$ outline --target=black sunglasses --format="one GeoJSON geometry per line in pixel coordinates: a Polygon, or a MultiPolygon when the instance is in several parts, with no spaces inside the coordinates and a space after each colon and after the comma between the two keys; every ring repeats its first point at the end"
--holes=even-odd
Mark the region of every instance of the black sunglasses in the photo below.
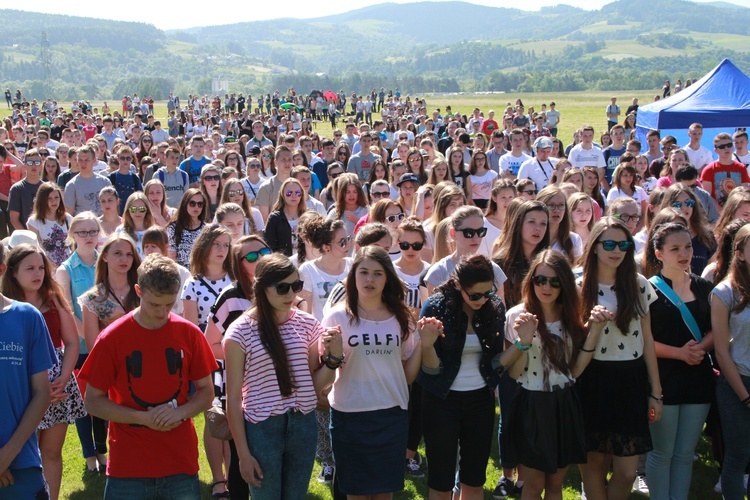
{"type": "Polygon", "coordinates": [[[556,289],[561,288],[561,282],[559,277],[548,277],[541,275],[536,276],[532,277],[532,282],[537,286],[541,287],[549,283],[550,287],[556,289]]]}
{"type": "Polygon", "coordinates": [[[538,190],[527,190],[525,191],[520,191],[521,193],[531,195],[536,195],[538,192],[538,190]]]}
{"type": "Polygon", "coordinates": [[[269,285],[275,288],[278,295],[286,295],[290,292],[290,288],[293,293],[299,293],[303,289],[304,281],[299,279],[291,283],[280,283],[269,285]]]}
{"type": "Polygon", "coordinates": [[[412,243],[406,242],[399,242],[399,247],[401,250],[406,251],[410,248],[411,248],[416,251],[421,251],[424,245],[424,242],[416,242],[412,243]]]}
{"type": "Polygon", "coordinates": [[[733,143],[726,143],[724,144],[716,145],[715,148],[718,149],[722,149],[720,150],[731,148],[733,147],[733,143]]]}
{"type": "Polygon", "coordinates": [[[476,235],[482,238],[486,235],[487,231],[486,227],[476,229],[472,228],[456,229],[456,231],[461,232],[466,239],[471,239],[476,235]]]}
{"type": "Polygon", "coordinates": [[[258,261],[261,256],[266,256],[272,253],[269,247],[265,247],[257,251],[252,251],[247,253],[244,258],[247,262],[252,263],[258,261]]]}
{"type": "Polygon", "coordinates": [[[488,299],[495,297],[496,293],[494,289],[487,292],[481,293],[477,293],[469,294],[468,292],[464,291],[470,301],[477,301],[483,298],[488,299]]]}
{"type": "Polygon", "coordinates": [[[187,204],[191,207],[196,207],[201,208],[204,206],[204,202],[202,201],[198,201],[190,200],[187,204]]]}
{"type": "Polygon", "coordinates": [[[375,191],[371,192],[371,197],[374,198],[383,198],[391,196],[389,191],[377,192],[373,192],[375,191]]]}
{"type": "Polygon", "coordinates": [[[202,178],[206,181],[219,181],[220,179],[220,175],[207,175],[202,178]]]}
{"type": "Polygon", "coordinates": [[[333,173],[329,174],[332,179],[336,179],[339,176],[343,174],[343,172],[339,172],[337,173],[333,173]]]}

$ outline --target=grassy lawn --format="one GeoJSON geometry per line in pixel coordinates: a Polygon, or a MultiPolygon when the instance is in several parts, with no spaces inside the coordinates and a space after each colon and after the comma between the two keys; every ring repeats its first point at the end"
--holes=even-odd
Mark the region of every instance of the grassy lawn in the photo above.
{"type": "MultiPolygon", "coordinates": [[[[73,500],[87,500],[102,498],[105,484],[105,477],[84,472],[85,462],[80,453],[80,446],[74,425],[70,425],[63,452],[64,468],[61,498],[73,500]]],[[[720,500],[721,496],[713,492],[713,487],[718,477],[717,469],[710,455],[710,442],[702,438],[698,448],[699,460],[695,463],[690,500],[720,500]]],[[[485,499],[493,499],[491,494],[500,475],[498,464],[497,440],[493,439],[492,453],[487,468],[487,481],[485,485],[485,499]]],[[[405,490],[394,495],[396,499],[417,499],[426,498],[428,492],[426,478],[405,481],[405,490]]],[[[570,467],[565,483],[564,500],[580,499],[581,480],[577,467],[570,467]]],[[[316,464],[311,477],[307,499],[332,499],[329,487],[319,484],[316,479],[320,464],[316,464]]],[[[200,475],[202,498],[210,498],[211,473],[202,450],[202,439],[199,439],[200,447],[200,475]]],[[[198,436],[202,436],[204,421],[200,415],[195,420],[198,436]]],[[[644,499],[649,497],[631,493],[630,500],[644,499]]],[[[143,450],[144,454],[159,453],[159,450],[143,450]]],[[[168,454],[164,453],[164,459],[168,459],[168,454]]]]}

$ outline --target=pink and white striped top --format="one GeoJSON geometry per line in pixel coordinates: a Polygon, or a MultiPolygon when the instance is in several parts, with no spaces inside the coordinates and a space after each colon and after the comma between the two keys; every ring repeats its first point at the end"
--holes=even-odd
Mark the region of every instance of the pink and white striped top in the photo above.
{"type": "Polygon", "coordinates": [[[288,398],[281,395],[273,362],[260,340],[257,319],[246,313],[236,320],[227,330],[224,341],[231,340],[238,343],[246,354],[242,393],[242,405],[245,419],[253,423],[261,422],[269,417],[281,415],[289,410],[295,410],[307,413],[315,409],[317,401],[309,365],[309,350],[312,345],[316,345],[323,330],[319,322],[311,315],[295,309],[288,320],[278,326],[280,335],[285,346],[294,387],[292,394],[288,398]]]}

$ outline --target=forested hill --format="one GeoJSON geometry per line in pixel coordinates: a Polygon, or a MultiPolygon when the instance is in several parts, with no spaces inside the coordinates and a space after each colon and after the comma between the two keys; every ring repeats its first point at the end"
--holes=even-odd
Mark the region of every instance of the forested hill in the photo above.
{"type": "Polygon", "coordinates": [[[638,89],[660,87],[664,79],[700,77],[726,56],[745,71],[750,70],[750,10],[723,1],[709,4],[678,0],[617,0],[594,12],[562,5],[534,12],[456,2],[385,3],[341,14],[303,20],[283,19],[164,31],[148,24],[0,9],[7,29],[0,31],[0,73],[5,87],[23,87],[27,96],[114,98],[133,92],[164,98],[170,90],[181,94],[210,92],[213,79],[228,80],[230,91],[259,92],[274,88],[343,88],[360,91],[387,84],[413,92],[440,91],[528,91],[638,89]]]}

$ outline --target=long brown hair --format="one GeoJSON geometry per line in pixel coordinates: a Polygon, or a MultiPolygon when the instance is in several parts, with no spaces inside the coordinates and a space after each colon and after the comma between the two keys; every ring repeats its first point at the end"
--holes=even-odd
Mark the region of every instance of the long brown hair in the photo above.
{"type": "Polygon", "coordinates": [[[45,222],[48,205],[48,200],[51,193],[57,191],[60,196],[60,203],[54,214],[54,218],[58,224],[64,224],[66,220],[66,212],[63,197],[63,190],[54,182],[41,182],[34,200],[33,211],[29,217],[43,223],[45,222]]]}
{"type": "Polygon", "coordinates": [[[642,317],[646,315],[647,309],[642,300],[638,289],[637,272],[634,256],[635,251],[633,238],[625,224],[616,218],[607,216],[601,218],[593,227],[581,259],[583,270],[582,293],[582,308],[580,312],[583,321],[587,320],[593,307],[598,304],[598,259],[595,251],[601,236],[608,229],[618,229],[622,231],[630,245],[624,256],[623,260],[617,268],[615,278],[615,293],[617,301],[617,309],[614,322],[623,334],[627,334],[632,319],[636,317],[642,317]]]}
{"type": "Polygon", "coordinates": [[[728,274],[734,253],[734,241],[737,234],[741,228],[750,223],[750,222],[743,219],[737,219],[726,225],[719,238],[719,245],[716,254],[717,257],[714,272],[713,282],[715,285],[721,282],[728,274]]]}
{"type": "Polygon", "coordinates": [[[675,223],[684,225],[687,229],[687,222],[680,212],[673,208],[669,207],[663,209],[655,216],[649,229],[645,245],[643,249],[641,262],[642,274],[647,278],[654,276],[659,270],[661,263],[655,260],[655,255],[648,250],[653,246],[652,239],[653,235],[658,227],[665,224],[675,223]]]}
{"type": "MultiPolygon", "coordinates": [[[[536,199],[546,204],[555,196],[559,194],[563,196],[563,216],[559,224],[557,235],[557,242],[563,250],[567,258],[571,264],[575,261],[574,248],[573,242],[571,237],[570,218],[568,207],[565,201],[565,193],[559,187],[552,185],[548,185],[539,192],[536,199]]],[[[555,242],[550,241],[550,245],[554,245],[555,242]]]]}
{"type": "Polygon", "coordinates": [[[735,237],[734,244],[734,256],[730,268],[729,279],[731,287],[735,294],[740,296],[740,300],[736,306],[732,308],[732,312],[739,313],[743,311],[750,301],[750,273],[748,269],[749,263],[738,258],[738,254],[743,253],[750,239],[750,225],[745,225],[740,229],[735,237]]]}
{"type": "MultiPolygon", "coordinates": [[[[224,235],[228,236],[231,246],[231,234],[228,229],[218,224],[211,224],[203,228],[193,244],[190,257],[190,270],[192,275],[197,277],[205,275],[208,269],[208,260],[213,245],[217,238],[224,235]]],[[[227,255],[222,264],[222,269],[231,276],[230,260],[227,255]]]]}
{"type": "Polygon", "coordinates": [[[275,284],[297,272],[297,270],[290,260],[283,254],[275,253],[261,259],[258,263],[255,274],[255,282],[253,286],[253,294],[255,302],[255,308],[258,324],[258,331],[260,340],[272,360],[282,396],[287,397],[291,395],[294,388],[294,384],[287,355],[286,348],[280,335],[276,317],[273,309],[267,297],[268,289],[275,284]]]}
{"type": "Polygon", "coordinates": [[[401,329],[402,340],[406,340],[415,326],[414,321],[408,308],[405,304],[405,286],[397,274],[387,251],[377,246],[370,245],[362,248],[357,252],[345,282],[346,294],[346,311],[352,324],[358,324],[360,319],[358,306],[359,300],[359,294],[356,284],[356,276],[358,268],[365,259],[372,259],[382,266],[385,272],[386,280],[381,299],[387,310],[396,317],[401,329]]]}
{"type": "Polygon", "coordinates": [[[190,188],[185,191],[182,197],[177,211],[174,216],[171,224],[174,224],[174,233],[175,247],[179,247],[182,239],[183,231],[189,228],[192,223],[190,214],[188,212],[188,205],[192,198],[197,195],[201,195],[203,202],[203,206],[198,218],[201,223],[205,221],[208,208],[208,200],[201,190],[196,188],[190,188]]]}
{"type": "Polygon", "coordinates": [[[694,205],[690,219],[688,221],[689,228],[694,232],[698,241],[709,249],[715,248],[716,242],[712,232],[708,229],[708,223],[703,205],[697,198],[692,189],[681,183],[677,183],[669,187],[666,191],[662,200],[661,209],[671,207],[681,193],[685,193],[694,203],[694,205]]]}
{"type": "Polygon", "coordinates": [[[580,308],[578,293],[575,284],[575,279],[569,263],[561,253],[548,249],[539,253],[531,264],[522,286],[522,296],[525,310],[539,318],[537,329],[542,345],[542,349],[554,366],[563,373],[569,374],[585,338],[584,330],[581,318],[578,312],[580,308]],[[553,334],[548,330],[545,319],[553,319],[544,317],[543,309],[534,290],[533,276],[537,268],[542,265],[547,265],[554,270],[561,284],[560,293],[556,301],[560,314],[564,335],[570,338],[573,350],[570,359],[566,361],[566,346],[556,341],[553,334]]]}
{"type": "Polygon", "coordinates": [[[286,205],[284,194],[288,186],[293,183],[297,185],[302,194],[301,195],[299,203],[297,207],[297,216],[300,216],[307,210],[306,203],[307,194],[300,181],[293,177],[289,177],[283,182],[279,191],[277,200],[272,209],[273,212],[283,212],[286,205]]]}
{"type": "Polygon", "coordinates": [[[268,244],[258,235],[249,235],[243,236],[233,243],[231,248],[229,260],[233,276],[236,281],[236,285],[243,293],[248,300],[253,300],[253,281],[245,273],[243,267],[243,263],[245,256],[242,251],[242,247],[247,243],[256,242],[268,248],[268,244]]]}
{"type": "Polygon", "coordinates": [[[95,300],[102,302],[106,301],[108,294],[111,290],[108,273],[108,262],[104,258],[113,244],[119,241],[125,241],[130,244],[133,255],[133,262],[130,268],[127,272],[127,280],[130,288],[122,304],[126,313],[132,310],[139,305],[139,298],[135,292],[134,285],[138,283],[138,279],[137,270],[142,260],[138,254],[136,244],[127,233],[121,232],[119,233],[114,233],[107,238],[102,247],[97,260],[95,270],[95,288],[104,285],[104,293],[95,300]]]}
{"type": "Polygon", "coordinates": [[[44,267],[44,276],[39,290],[39,294],[43,304],[47,304],[54,299],[59,306],[61,308],[67,312],[72,312],[67,300],[65,300],[62,288],[55,280],[52,275],[53,265],[42,249],[35,246],[27,244],[20,244],[12,249],[9,253],[6,258],[7,271],[3,274],[0,284],[3,294],[12,299],[26,302],[25,293],[16,279],[15,274],[22,261],[31,254],[37,254],[41,256],[44,267]]]}
{"type": "Polygon", "coordinates": [[[361,183],[355,174],[349,173],[345,173],[338,177],[341,179],[336,186],[336,206],[335,210],[336,218],[343,219],[343,215],[346,209],[345,206],[346,191],[348,186],[353,185],[357,188],[358,195],[357,200],[358,207],[366,207],[367,204],[363,188],[361,183]]]}

